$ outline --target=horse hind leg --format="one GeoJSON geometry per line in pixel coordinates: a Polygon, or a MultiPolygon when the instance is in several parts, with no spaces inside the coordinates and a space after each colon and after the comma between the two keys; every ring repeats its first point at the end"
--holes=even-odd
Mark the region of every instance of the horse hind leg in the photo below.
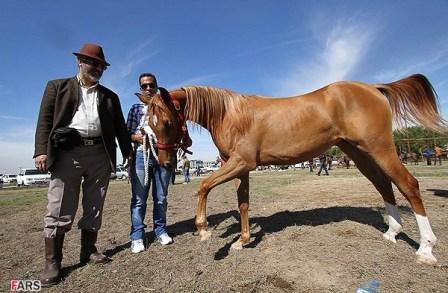
{"type": "Polygon", "coordinates": [[[400,162],[394,148],[384,149],[380,150],[374,150],[370,152],[371,156],[382,170],[393,182],[408,201],[414,211],[420,234],[420,246],[416,253],[417,255],[417,262],[432,264],[438,262],[432,253],[432,249],[436,243],[437,239],[433,232],[422,201],[418,182],[400,162]]]}
{"type": "Polygon", "coordinates": [[[236,250],[242,249],[244,244],[248,243],[250,240],[250,232],[248,212],[249,206],[249,173],[247,173],[237,179],[236,182],[238,201],[238,205],[240,212],[240,217],[241,233],[239,239],[231,245],[231,249],[238,249],[236,250]]]}
{"type": "Polygon", "coordinates": [[[369,156],[355,147],[344,141],[337,145],[353,159],[361,173],[367,177],[381,195],[384,201],[387,214],[388,230],[383,235],[384,238],[396,244],[396,237],[402,230],[402,225],[400,215],[396,203],[391,181],[369,156]]]}
{"type": "Polygon", "coordinates": [[[396,237],[402,230],[402,225],[401,220],[397,206],[388,202],[385,199],[385,207],[388,214],[388,223],[389,227],[388,229],[383,235],[384,238],[394,243],[396,243],[396,237]]]}

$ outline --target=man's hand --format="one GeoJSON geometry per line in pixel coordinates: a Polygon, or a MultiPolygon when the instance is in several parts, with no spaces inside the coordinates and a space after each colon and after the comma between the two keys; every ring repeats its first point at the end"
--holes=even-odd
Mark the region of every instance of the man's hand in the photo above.
{"type": "Polygon", "coordinates": [[[39,155],[36,157],[35,158],[35,166],[39,171],[43,173],[47,173],[48,172],[47,163],[47,155],[46,155],[42,154],[44,155],[39,155]]]}
{"type": "Polygon", "coordinates": [[[131,152],[128,156],[123,158],[123,165],[127,170],[128,168],[128,172],[129,172],[129,168],[131,167],[133,159],[133,153],[131,150],[131,152]]]}
{"type": "Polygon", "coordinates": [[[144,135],[141,133],[137,133],[132,135],[131,136],[131,140],[132,142],[136,142],[142,144],[143,142],[144,135]]]}

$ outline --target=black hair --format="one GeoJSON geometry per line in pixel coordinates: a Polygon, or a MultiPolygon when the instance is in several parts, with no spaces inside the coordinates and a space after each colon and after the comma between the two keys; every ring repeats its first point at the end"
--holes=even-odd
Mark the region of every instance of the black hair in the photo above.
{"type": "Polygon", "coordinates": [[[139,85],[141,85],[140,82],[141,82],[141,78],[145,77],[149,77],[153,78],[153,79],[157,85],[157,80],[154,74],[152,73],[142,73],[139,77],[138,82],[139,80],[139,85]]]}

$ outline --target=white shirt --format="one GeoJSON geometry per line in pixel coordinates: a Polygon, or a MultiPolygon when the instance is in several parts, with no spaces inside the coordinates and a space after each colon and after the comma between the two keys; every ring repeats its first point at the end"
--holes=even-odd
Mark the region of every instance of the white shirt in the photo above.
{"type": "Polygon", "coordinates": [[[98,88],[97,90],[98,83],[95,84],[89,87],[85,87],[79,77],[77,76],[80,87],[81,96],[80,98],[80,102],[73,118],[69,126],[70,127],[77,129],[81,136],[82,137],[96,137],[101,136],[101,126],[98,111],[98,88]]]}

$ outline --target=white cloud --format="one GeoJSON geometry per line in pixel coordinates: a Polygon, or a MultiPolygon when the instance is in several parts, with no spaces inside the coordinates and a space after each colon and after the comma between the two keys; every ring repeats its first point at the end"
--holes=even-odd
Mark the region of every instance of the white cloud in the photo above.
{"type": "Polygon", "coordinates": [[[20,126],[9,126],[5,132],[2,128],[0,135],[0,173],[6,172],[13,173],[17,172],[20,167],[33,167],[34,163],[32,157],[34,153],[34,137],[35,129],[34,127],[20,126]]]}
{"type": "Polygon", "coordinates": [[[279,82],[280,89],[279,90],[280,95],[295,95],[317,89],[332,82],[346,79],[349,74],[358,66],[363,59],[374,36],[374,31],[359,24],[353,24],[349,22],[340,21],[327,32],[321,30],[315,32],[316,38],[318,40],[317,49],[309,61],[301,62],[296,62],[295,67],[288,75],[279,82]]]}
{"type": "Polygon", "coordinates": [[[119,94],[132,92],[132,87],[126,80],[126,78],[138,71],[136,69],[137,67],[149,59],[157,55],[160,51],[157,46],[153,46],[149,49],[147,48],[155,42],[156,36],[145,41],[140,42],[137,46],[128,52],[122,59],[122,61],[118,62],[114,67],[119,69],[115,70],[116,69],[112,70],[104,75],[104,80],[108,87],[119,94]]]}
{"type": "Polygon", "coordinates": [[[0,119],[11,120],[26,120],[26,118],[22,117],[15,116],[5,115],[1,115],[0,113],[0,119]]]}
{"type": "Polygon", "coordinates": [[[176,89],[180,88],[184,86],[193,85],[198,85],[206,82],[221,76],[226,75],[223,73],[219,73],[217,74],[211,74],[199,76],[189,79],[167,86],[168,89],[176,89]]]}
{"type": "Polygon", "coordinates": [[[246,51],[244,51],[232,57],[240,58],[238,57],[245,57],[249,55],[252,56],[259,53],[275,49],[283,49],[289,47],[309,41],[309,39],[301,38],[295,38],[297,39],[292,39],[274,43],[266,46],[262,47],[251,48],[246,51]]]}
{"type": "Polygon", "coordinates": [[[17,173],[20,167],[24,168],[27,167],[34,167],[34,162],[32,158],[34,151],[34,144],[31,142],[12,142],[0,141],[0,149],[2,150],[0,153],[0,173],[17,173]]]}
{"type": "Polygon", "coordinates": [[[380,82],[396,80],[415,73],[431,73],[448,66],[448,42],[444,47],[440,47],[434,48],[433,52],[427,52],[421,57],[422,59],[413,58],[412,60],[406,60],[400,67],[381,71],[374,76],[375,80],[380,82]]]}
{"type": "MultiPolygon", "coordinates": [[[[428,52],[421,56],[413,56],[413,59],[403,60],[401,66],[395,66],[394,69],[382,70],[373,76],[376,81],[381,83],[394,81],[416,73],[422,73],[428,76],[429,75],[434,74],[437,76],[436,72],[448,66],[448,41],[444,41],[440,46],[433,46],[433,50],[428,52]]],[[[448,79],[443,80],[433,84],[434,88],[438,94],[440,105],[440,112],[445,119],[448,119],[448,98],[446,86],[448,79]]]]}
{"type": "Polygon", "coordinates": [[[157,50],[152,51],[146,52],[144,56],[137,56],[130,58],[126,58],[119,73],[120,78],[124,78],[128,77],[131,73],[135,73],[135,68],[137,67],[144,62],[154,56],[158,54],[160,52],[157,50]]]}
{"type": "Polygon", "coordinates": [[[34,141],[35,130],[35,126],[21,125],[14,125],[14,123],[10,123],[7,128],[5,132],[4,130],[4,126],[1,130],[2,130],[0,134],[0,142],[14,142],[18,141],[23,142],[30,142],[34,141]]]}
{"type": "Polygon", "coordinates": [[[154,46],[150,49],[147,48],[155,42],[156,36],[142,42],[138,45],[132,50],[128,52],[124,58],[123,64],[121,64],[122,67],[119,74],[120,78],[124,78],[128,76],[132,73],[135,72],[135,68],[139,65],[145,61],[158,54],[159,50],[154,46]]]}

